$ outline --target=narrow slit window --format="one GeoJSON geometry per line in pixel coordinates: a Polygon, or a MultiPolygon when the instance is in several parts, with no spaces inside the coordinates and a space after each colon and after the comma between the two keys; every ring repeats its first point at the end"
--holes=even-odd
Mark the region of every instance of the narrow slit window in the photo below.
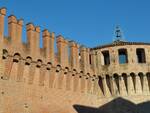
{"type": "Polygon", "coordinates": [[[89,63],[92,64],[92,57],[93,56],[89,55],[89,63]]]}

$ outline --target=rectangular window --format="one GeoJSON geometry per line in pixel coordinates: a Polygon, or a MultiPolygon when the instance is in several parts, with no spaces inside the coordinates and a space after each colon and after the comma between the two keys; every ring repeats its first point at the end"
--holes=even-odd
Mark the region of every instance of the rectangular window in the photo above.
{"type": "Polygon", "coordinates": [[[103,56],[103,61],[104,59],[103,65],[109,65],[110,63],[110,58],[109,51],[104,51],[102,52],[103,56]]]}
{"type": "Polygon", "coordinates": [[[125,49],[119,49],[118,53],[119,51],[119,63],[122,64],[128,63],[128,59],[127,50],[125,49]]]}
{"type": "Polygon", "coordinates": [[[146,63],[145,53],[144,49],[140,48],[138,49],[136,49],[137,61],[139,63],[146,63]]]}

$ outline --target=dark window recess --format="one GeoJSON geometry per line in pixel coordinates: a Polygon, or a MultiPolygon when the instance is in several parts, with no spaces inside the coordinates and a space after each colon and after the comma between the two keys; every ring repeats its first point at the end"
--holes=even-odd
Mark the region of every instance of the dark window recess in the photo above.
{"type": "Polygon", "coordinates": [[[109,51],[104,51],[102,52],[104,60],[104,65],[109,65],[110,63],[110,58],[109,51]]]}
{"type": "Polygon", "coordinates": [[[127,50],[125,49],[119,49],[118,53],[119,51],[119,63],[122,64],[128,63],[128,59],[127,50]]]}
{"type": "Polygon", "coordinates": [[[115,83],[117,87],[118,91],[120,91],[120,90],[119,87],[120,89],[119,84],[119,76],[116,74],[114,74],[114,77],[115,83]]]}
{"type": "Polygon", "coordinates": [[[146,63],[145,52],[145,50],[143,49],[137,49],[136,52],[137,58],[137,62],[140,63],[146,63]]]}
{"type": "Polygon", "coordinates": [[[91,55],[89,55],[89,63],[92,64],[91,57],[91,55]]]}

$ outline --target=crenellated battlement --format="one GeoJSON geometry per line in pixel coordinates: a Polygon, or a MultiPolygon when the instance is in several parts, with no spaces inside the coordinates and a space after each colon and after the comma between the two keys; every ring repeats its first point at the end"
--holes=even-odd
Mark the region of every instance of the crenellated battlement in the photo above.
{"type": "MultiPolygon", "coordinates": [[[[43,48],[40,48],[40,36],[41,30],[39,26],[36,26],[32,23],[27,23],[26,26],[26,32],[27,42],[25,43],[22,42],[22,30],[24,26],[23,23],[24,23],[22,19],[18,19],[14,15],[10,15],[9,17],[8,15],[8,34],[7,38],[2,37],[3,40],[4,38],[2,50],[3,48],[3,56],[2,54],[4,65],[4,69],[2,79],[5,80],[13,80],[23,82],[30,84],[34,84],[35,83],[40,85],[40,84],[51,87],[51,88],[66,89],[74,91],[80,91],[85,92],[84,88],[85,84],[79,82],[81,78],[83,82],[84,81],[88,80],[86,79],[91,79],[91,81],[97,78],[95,77],[97,76],[92,76],[93,72],[91,67],[91,71],[90,69],[89,62],[88,63],[90,51],[86,48],[82,46],[81,48],[76,42],[67,40],[61,35],[55,36],[54,32],[50,32],[46,29],[42,31],[43,48]],[[55,52],[54,45],[56,39],[57,49],[57,53],[55,52]],[[67,76],[71,76],[69,78],[65,77],[67,76]],[[50,79],[48,76],[50,73],[50,79]],[[46,74],[48,78],[45,78],[46,74]],[[49,78],[51,82],[48,82],[49,78]],[[68,84],[68,80],[70,81],[68,84]],[[83,86],[80,85],[83,84],[83,86]]],[[[0,22],[4,24],[4,20],[0,22]]],[[[90,90],[91,92],[90,88],[86,88],[90,90]]],[[[1,28],[4,30],[4,27],[1,28]]],[[[90,80],[89,83],[91,83],[90,80]]]]}
{"type": "MultiPolygon", "coordinates": [[[[63,68],[67,67],[73,70],[82,71],[85,73],[89,73],[94,72],[90,68],[86,70],[86,66],[87,68],[89,63],[88,57],[90,53],[89,49],[85,48],[84,46],[84,49],[86,49],[86,53],[84,52],[83,47],[81,47],[76,43],[72,41],[67,40],[62,36],[60,35],[55,38],[55,36],[54,32],[50,33],[47,29],[43,30],[42,33],[43,46],[44,47],[40,48],[40,36],[41,30],[39,26],[36,26],[32,23],[27,23],[26,26],[26,32],[27,42],[25,43],[22,42],[22,30],[24,26],[23,23],[24,23],[22,19],[16,19],[18,18],[13,15],[9,15],[11,16],[8,16],[8,37],[4,39],[9,41],[4,41],[4,47],[9,53],[13,55],[13,54],[18,53],[22,56],[28,57],[29,56],[36,61],[37,59],[41,59],[46,65],[47,62],[51,62],[54,65],[61,65],[62,69],[63,68]],[[54,45],[56,39],[57,48],[57,52],[55,52],[54,45]],[[79,68],[83,66],[84,66],[84,69],[79,68]],[[81,55],[80,57],[80,53],[81,51],[81,55]]],[[[2,12],[6,14],[6,10],[2,12]]],[[[2,21],[3,23],[5,22],[3,21],[2,21]]]]}

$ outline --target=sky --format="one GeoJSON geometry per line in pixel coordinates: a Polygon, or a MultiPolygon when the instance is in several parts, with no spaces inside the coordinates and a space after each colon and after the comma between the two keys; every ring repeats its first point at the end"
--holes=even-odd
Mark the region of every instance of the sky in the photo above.
{"type": "MultiPolygon", "coordinates": [[[[120,26],[123,33],[123,38],[127,41],[146,42],[150,42],[150,0],[0,0],[0,7],[7,7],[7,16],[11,15],[11,14],[15,15],[18,19],[21,18],[24,20],[23,41],[26,41],[26,37],[25,32],[26,34],[25,25],[31,21],[34,25],[41,27],[41,31],[47,29],[51,32],[55,32],[56,36],[61,35],[65,38],[69,40],[73,40],[80,44],[82,44],[88,47],[93,47],[104,44],[111,43],[115,37],[114,30],[115,32],[115,26],[118,25],[120,26]]],[[[7,35],[7,32],[4,33],[7,35]]],[[[41,40],[42,43],[42,37],[41,40]]]]}

